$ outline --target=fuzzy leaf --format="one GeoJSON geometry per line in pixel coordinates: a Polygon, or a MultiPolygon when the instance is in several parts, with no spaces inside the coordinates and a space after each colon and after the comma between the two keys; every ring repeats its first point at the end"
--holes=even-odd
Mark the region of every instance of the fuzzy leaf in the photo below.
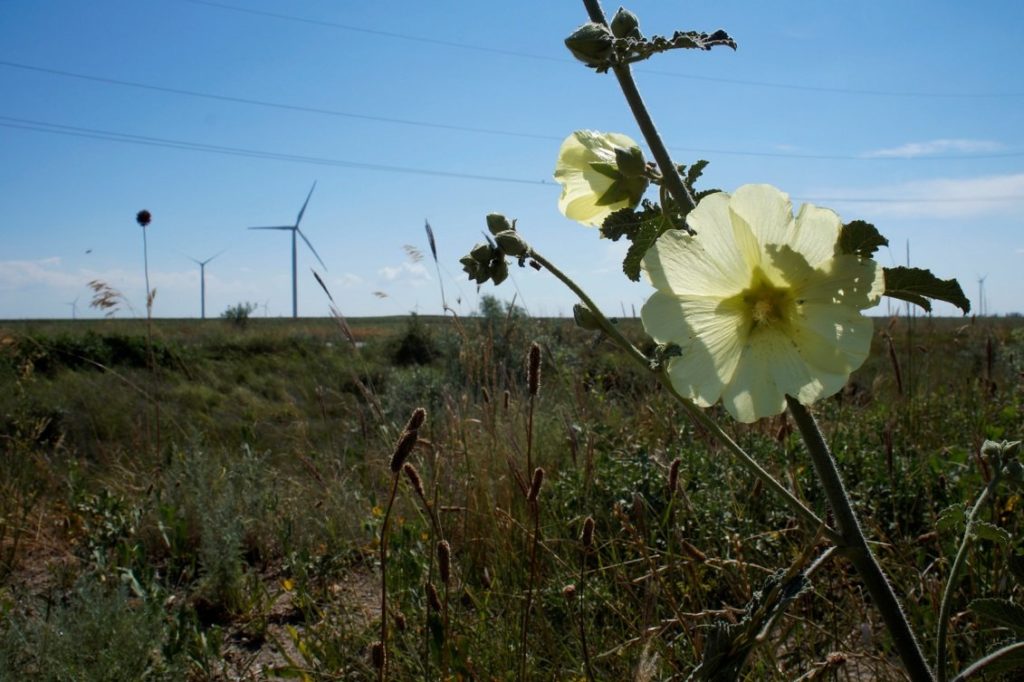
{"type": "Polygon", "coordinates": [[[648,221],[643,224],[634,238],[623,262],[623,271],[630,280],[639,281],[642,260],[647,251],[652,247],[663,231],[658,221],[648,221]]]}
{"type": "Polygon", "coordinates": [[[1024,607],[1008,600],[993,598],[980,598],[970,602],[969,609],[982,619],[1013,630],[1020,637],[1024,637],[1024,607]]]}
{"type": "Polygon", "coordinates": [[[885,295],[913,303],[930,312],[932,307],[929,299],[945,301],[959,308],[966,314],[970,312],[970,303],[964,294],[959,284],[955,279],[941,280],[929,271],[925,269],[899,266],[901,267],[884,268],[885,284],[885,295]]]}
{"type": "Polygon", "coordinates": [[[965,526],[966,520],[966,510],[963,504],[954,504],[941,511],[936,521],[936,529],[941,532],[953,534],[960,534],[965,526]]]}
{"type": "Polygon", "coordinates": [[[841,254],[856,255],[870,259],[880,246],[888,246],[888,240],[878,232],[874,225],[860,220],[855,220],[842,226],[837,246],[837,252],[841,254]]]}
{"type": "Polygon", "coordinates": [[[1012,537],[1010,533],[1004,529],[993,524],[982,521],[977,521],[973,526],[973,531],[976,537],[980,539],[992,541],[1004,547],[1011,543],[1012,537]]]}

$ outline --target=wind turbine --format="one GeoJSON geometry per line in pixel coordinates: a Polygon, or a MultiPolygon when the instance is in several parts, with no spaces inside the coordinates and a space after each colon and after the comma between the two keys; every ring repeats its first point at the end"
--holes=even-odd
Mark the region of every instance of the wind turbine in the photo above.
{"type": "Polygon", "coordinates": [[[203,261],[190,257],[188,258],[199,265],[201,269],[201,319],[205,319],[205,265],[220,255],[223,254],[226,249],[225,249],[203,261]]]}
{"type": "Polygon", "coordinates": [[[77,320],[77,303],[80,297],[79,295],[73,301],[65,303],[71,307],[72,320],[77,320]]]}
{"type": "Polygon", "coordinates": [[[249,230],[290,230],[292,233],[292,288],[293,318],[297,318],[297,246],[296,235],[300,236],[320,263],[326,270],[326,266],[308,239],[301,231],[299,227],[311,196],[316,186],[315,181],[300,210],[294,225],[284,226],[260,227],[250,227],[249,230]]]}
{"type": "Polygon", "coordinates": [[[984,284],[988,275],[986,272],[986,275],[978,277],[979,300],[978,305],[979,309],[977,314],[981,317],[985,317],[986,311],[984,293],[984,284]]]}

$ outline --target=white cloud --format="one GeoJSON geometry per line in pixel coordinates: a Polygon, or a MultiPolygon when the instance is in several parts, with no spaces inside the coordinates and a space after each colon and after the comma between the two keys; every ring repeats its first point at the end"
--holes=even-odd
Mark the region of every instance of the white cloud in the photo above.
{"type": "Polygon", "coordinates": [[[61,260],[58,256],[42,259],[28,260],[0,261],[0,290],[14,290],[37,286],[55,287],[63,289],[80,287],[84,283],[79,275],[65,272],[59,270],[61,260]]]}
{"type": "Polygon", "coordinates": [[[864,154],[864,158],[914,158],[954,153],[973,154],[992,153],[1003,149],[1002,145],[996,141],[968,139],[939,139],[923,142],[909,143],[896,147],[870,151],[864,154]]]}
{"type": "Polygon", "coordinates": [[[966,178],[942,178],[913,181],[879,187],[822,189],[809,192],[804,199],[848,213],[848,207],[863,215],[962,219],[966,217],[1019,216],[1024,213],[1024,173],[966,178]]]}
{"type": "Polygon", "coordinates": [[[399,280],[406,281],[412,284],[418,284],[431,280],[430,275],[423,263],[404,262],[397,266],[387,266],[383,267],[378,270],[378,275],[387,281],[394,282],[399,280]]]}

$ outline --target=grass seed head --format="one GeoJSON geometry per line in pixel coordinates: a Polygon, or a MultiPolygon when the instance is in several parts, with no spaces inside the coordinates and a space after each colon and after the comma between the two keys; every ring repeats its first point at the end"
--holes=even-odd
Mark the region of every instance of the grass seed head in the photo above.
{"type": "Polygon", "coordinates": [[[384,667],[386,655],[383,643],[380,641],[375,641],[370,648],[370,657],[374,668],[379,670],[384,667]]]}
{"type": "Polygon", "coordinates": [[[672,496],[676,493],[678,485],[679,470],[681,465],[681,460],[677,458],[672,461],[669,469],[668,490],[670,496],[672,496]]]}
{"type": "Polygon", "coordinates": [[[529,502],[533,503],[537,501],[541,487],[543,483],[545,473],[542,467],[538,467],[534,470],[530,488],[527,497],[529,502]]]}
{"type": "Polygon", "coordinates": [[[406,431],[416,431],[421,427],[425,420],[426,416],[426,410],[422,407],[417,407],[412,413],[408,422],[405,428],[406,431]]]}
{"type": "Polygon", "coordinates": [[[528,356],[528,381],[529,395],[534,398],[538,395],[540,386],[541,364],[541,356],[540,347],[535,341],[530,348],[528,356]]]}
{"type": "Polygon", "coordinates": [[[396,474],[401,470],[403,465],[415,446],[418,439],[418,434],[416,430],[405,430],[395,447],[390,464],[391,471],[396,474]]]}
{"type": "Polygon", "coordinates": [[[407,462],[403,464],[402,468],[415,491],[420,498],[426,501],[425,492],[422,480],[416,468],[412,463],[407,462]]]}
{"type": "Polygon", "coordinates": [[[431,582],[427,582],[425,589],[429,606],[436,612],[442,612],[442,604],[436,588],[431,582]]]}
{"type": "Polygon", "coordinates": [[[442,582],[446,585],[450,584],[451,574],[451,550],[450,545],[447,540],[442,540],[437,543],[437,553],[439,570],[439,574],[442,582]]]}
{"type": "Polygon", "coordinates": [[[584,548],[590,548],[593,544],[595,528],[595,523],[593,517],[589,516],[584,521],[581,536],[581,542],[584,548]]]}

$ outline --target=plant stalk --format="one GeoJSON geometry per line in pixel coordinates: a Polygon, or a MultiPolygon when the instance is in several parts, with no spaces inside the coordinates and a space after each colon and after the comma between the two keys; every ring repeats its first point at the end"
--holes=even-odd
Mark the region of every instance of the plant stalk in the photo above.
{"type": "Polygon", "coordinates": [[[968,515],[966,519],[964,534],[950,571],[944,590],[939,613],[936,640],[936,655],[935,666],[938,682],[947,682],[947,638],[953,592],[960,573],[966,561],[968,550],[971,544],[974,523],[978,514],[998,484],[999,478],[997,467],[997,475],[991,479],[979,496],[968,515]]]}
{"type": "Polygon", "coordinates": [[[873,554],[861,529],[833,457],[814,418],[804,405],[787,395],[788,408],[799,428],[841,534],[840,546],[858,572],[892,636],[895,647],[911,680],[915,682],[932,682],[934,678],[892,587],[873,554]]]}
{"type": "MultiPolygon", "coordinates": [[[[691,207],[697,206],[695,200],[680,176],[654,123],[640,93],[628,64],[620,64],[612,67],[621,89],[645,140],[661,172],[663,185],[670,193],[678,205],[683,206],[687,204],[691,207]]],[[[607,21],[600,4],[599,0],[583,0],[591,22],[607,25],[607,21]]]]}

